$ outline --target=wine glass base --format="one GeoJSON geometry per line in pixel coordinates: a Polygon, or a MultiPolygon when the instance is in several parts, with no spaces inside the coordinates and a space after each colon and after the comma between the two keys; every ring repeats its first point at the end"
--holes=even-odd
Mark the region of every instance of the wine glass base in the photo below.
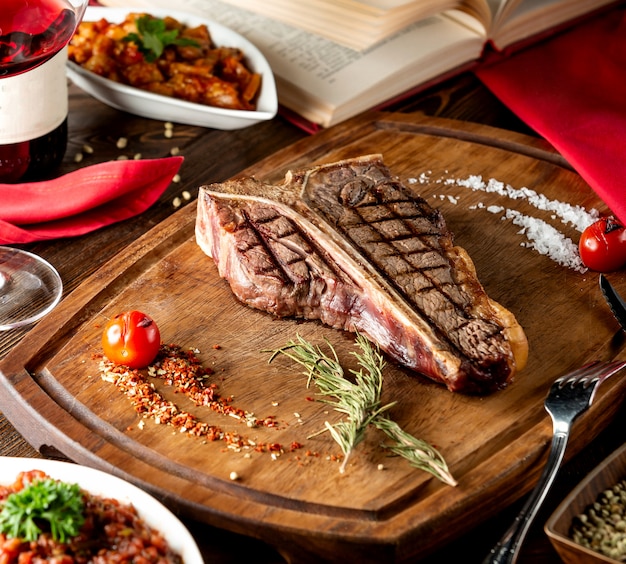
{"type": "Polygon", "coordinates": [[[61,279],[56,269],[43,259],[29,252],[9,247],[0,246],[0,331],[13,329],[31,324],[40,319],[52,310],[58,303],[62,296],[63,287],[61,279]]]}

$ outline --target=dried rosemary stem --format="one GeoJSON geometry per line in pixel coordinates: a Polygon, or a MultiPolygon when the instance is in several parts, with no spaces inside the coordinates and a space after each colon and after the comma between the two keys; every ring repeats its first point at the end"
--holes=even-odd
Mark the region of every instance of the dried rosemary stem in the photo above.
{"type": "Polygon", "coordinates": [[[457,483],[450,473],[443,457],[437,450],[426,442],[413,436],[401,429],[399,425],[393,421],[385,417],[379,417],[374,421],[374,425],[380,430],[384,432],[393,442],[392,444],[384,444],[383,447],[395,454],[403,457],[409,461],[412,465],[436,476],[444,482],[455,487],[457,483]]]}
{"type": "Polygon", "coordinates": [[[291,341],[285,346],[272,352],[270,362],[279,354],[283,354],[303,366],[307,377],[307,388],[313,383],[317,386],[322,402],[332,405],[334,409],[346,415],[346,419],[334,424],[325,421],[325,428],[318,433],[328,431],[345,455],[339,472],[344,472],[352,451],[364,439],[367,428],[371,425],[383,432],[392,443],[381,445],[394,454],[404,457],[412,465],[430,473],[445,483],[455,486],[457,483],[450,473],[444,459],[439,452],[427,443],[408,434],[385,414],[396,402],[382,405],[381,398],[383,379],[384,360],[378,349],[373,347],[370,342],[357,333],[356,342],[362,353],[353,352],[361,368],[359,371],[350,370],[354,378],[354,382],[345,377],[343,369],[331,344],[327,342],[332,357],[298,335],[296,341],[291,341]]]}

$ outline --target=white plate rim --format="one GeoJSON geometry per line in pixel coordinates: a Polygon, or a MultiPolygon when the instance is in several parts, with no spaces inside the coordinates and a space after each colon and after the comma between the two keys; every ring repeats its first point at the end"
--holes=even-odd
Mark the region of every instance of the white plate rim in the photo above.
{"type": "Polygon", "coordinates": [[[82,21],[96,21],[102,18],[114,23],[122,21],[129,13],[146,13],[159,17],[170,16],[187,25],[206,24],[217,45],[240,48],[254,71],[262,75],[261,92],[256,110],[235,110],[199,104],[154,93],[114,81],[95,74],[68,60],[66,66],[67,76],[79,87],[100,101],[117,109],[149,118],[221,129],[236,129],[271,119],[277,115],[278,105],[275,80],[271,69],[265,57],[257,47],[242,35],[219,23],[196,15],[180,11],[154,8],[146,9],[135,9],[89,6],[82,21]]]}
{"type": "Polygon", "coordinates": [[[181,521],[166,507],[150,494],[129,482],[100,470],[77,464],[56,460],[21,457],[10,457],[0,456],[0,484],[7,486],[14,482],[20,472],[35,470],[43,471],[52,478],[69,483],[76,483],[83,489],[94,495],[116,499],[123,503],[132,503],[145,523],[162,533],[171,548],[182,556],[184,564],[203,564],[203,559],[196,543],[191,534],[181,521]]]}

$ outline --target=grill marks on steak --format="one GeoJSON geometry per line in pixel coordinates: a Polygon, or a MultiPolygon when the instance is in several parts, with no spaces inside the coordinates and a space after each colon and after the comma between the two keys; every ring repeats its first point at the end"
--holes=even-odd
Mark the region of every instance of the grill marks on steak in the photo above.
{"type": "Polygon", "coordinates": [[[332,327],[361,331],[403,364],[447,385],[450,390],[486,393],[506,384],[525,360],[526,342],[523,332],[511,314],[486,296],[466,252],[455,246],[442,215],[391,177],[379,156],[368,156],[287,174],[284,184],[275,187],[246,178],[202,188],[198,204],[197,239],[201,247],[216,261],[220,275],[228,279],[236,296],[249,305],[278,315],[319,319],[332,327]]]}
{"type": "Polygon", "coordinates": [[[264,308],[279,316],[297,315],[309,317],[307,310],[315,311],[320,306],[320,297],[329,290],[326,280],[337,280],[339,284],[353,284],[334,263],[324,260],[324,251],[293,221],[271,206],[261,206],[253,204],[240,209],[241,217],[233,237],[242,244],[238,249],[245,261],[248,272],[256,279],[271,279],[275,284],[273,293],[264,293],[272,301],[264,308]]]}
{"type": "MultiPolygon", "coordinates": [[[[227,225],[226,231],[220,238],[221,242],[228,241],[228,251],[220,253],[222,258],[228,257],[228,266],[219,272],[229,272],[228,279],[236,296],[246,304],[281,317],[293,316],[311,319],[319,319],[326,324],[338,328],[346,328],[353,313],[356,296],[352,289],[356,288],[356,283],[333,261],[328,259],[327,251],[292,219],[286,216],[283,210],[272,205],[245,200],[234,202],[220,210],[221,226],[227,225]]],[[[210,256],[218,256],[209,252],[210,256]]]]}
{"type": "Polygon", "coordinates": [[[472,295],[454,279],[454,266],[448,258],[453,245],[453,239],[440,212],[434,209],[422,198],[413,196],[402,184],[383,173],[377,164],[356,169],[320,170],[308,178],[302,195],[309,206],[350,241],[381,273],[406,301],[432,322],[442,340],[447,341],[465,357],[485,367],[491,367],[497,371],[506,370],[506,360],[502,359],[503,339],[502,326],[489,319],[476,318],[472,311],[472,295]]]}

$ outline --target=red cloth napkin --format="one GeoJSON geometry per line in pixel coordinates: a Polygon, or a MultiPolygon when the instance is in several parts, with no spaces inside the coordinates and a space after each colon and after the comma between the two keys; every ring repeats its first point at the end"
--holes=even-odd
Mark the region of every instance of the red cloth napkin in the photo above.
{"type": "Polygon", "coordinates": [[[626,223],[626,196],[624,190],[626,183],[626,8],[622,7],[604,13],[544,42],[509,57],[495,57],[495,61],[475,70],[477,76],[496,96],[526,123],[551,143],[597,193],[617,217],[626,223]]]}
{"type": "Polygon", "coordinates": [[[169,157],[160,159],[143,160],[112,161],[86,167],[49,181],[15,184],[0,184],[0,244],[26,243],[35,241],[76,236],[131,217],[143,212],[155,202],[168,186],[182,164],[183,157],[169,157]]]}

